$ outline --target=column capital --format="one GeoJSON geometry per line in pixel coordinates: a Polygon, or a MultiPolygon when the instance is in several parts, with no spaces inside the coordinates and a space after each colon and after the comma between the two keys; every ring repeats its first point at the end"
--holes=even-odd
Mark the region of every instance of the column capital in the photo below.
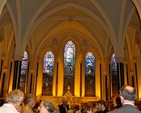
{"type": "Polygon", "coordinates": [[[14,56],[15,60],[20,60],[21,61],[24,56],[22,55],[16,55],[14,56]]]}
{"type": "Polygon", "coordinates": [[[134,59],[134,63],[138,62],[137,61],[137,59],[134,59]]]}
{"type": "Polygon", "coordinates": [[[125,61],[126,65],[128,62],[126,59],[125,61]]]}
{"type": "Polygon", "coordinates": [[[3,68],[3,72],[7,73],[9,71],[8,68],[3,68]]]}
{"type": "Polygon", "coordinates": [[[32,74],[36,71],[34,69],[30,69],[30,71],[32,74]]]}
{"type": "Polygon", "coordinates": [[[117,57],[115,58],[117,63],[118,63],[122,62],[123,64],[125,60],[124,57],[117,57]]]}
{"type": "Polygon", "coordinates": [[[108,71],[104,71],[103,74],[106,75],[108,74],[108,71]]]}
{"type": "Polygon", "coordinates": [[[134,75],[134,71],[130,71],[130,75],[134,75]]]}
{"type": "Polygon", "coordinates": [[[42,62],[44,60],[42,58],[38,58],[37,60],[38,62],[42,62]]]}
{"type": "Polygon", "coordinates": [[[101,63],[103,61],[100,59],[98,59],[98,63],[101,63]]]}

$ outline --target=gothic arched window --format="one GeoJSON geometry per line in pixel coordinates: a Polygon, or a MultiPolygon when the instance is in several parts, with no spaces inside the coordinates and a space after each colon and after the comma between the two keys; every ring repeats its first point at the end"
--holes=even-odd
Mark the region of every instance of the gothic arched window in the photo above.
{"type": "Polygon", "coordinates": [[[92,52],[88,52],[85,57],[85,96],[95,96],[95,58],[92,52]]]}
{"type": "Polygon", "coordinates": [[[112,54],[111,61],[111,65],[110,63],[111,67],[110,65],[111,68],[111,72],[112,76],[111,75],[112,79],[112,97],[114,97],[117,93],[118,95],[118,81],[117,68],[117,64],[115,58],[115,54],[112,54]]]}
{"type": "Polygon", "coordinates": [[[42,90],[42,94],[45,95],[52,95],[53,80],[54,66],[54,55],[51,51],[47,51],[45,55],[44,54],[43,65],[43,79],[42,90]]]}
{"type": "Polygon", "coordinates": [[[73,93],[74,95],[74,73],[75,69],[74,71],[75,61],[75,47],[74,43],[70,40],[66,43],[64,50],[64,95],[68,90],[69,89],[72,95],[73,93]]]}
{"type": "Polygon", "coordinates": [[[19,89],[21,89],[24,93],[25,90],[26,78],[28,67],[28,54],[25,50],[24,53],[24,57],[21,62],[21,73],[20,78],[19,89]]]}

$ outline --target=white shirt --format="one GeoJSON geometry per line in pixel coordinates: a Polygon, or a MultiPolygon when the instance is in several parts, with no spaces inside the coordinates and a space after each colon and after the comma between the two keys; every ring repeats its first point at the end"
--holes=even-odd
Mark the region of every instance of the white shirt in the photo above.
{"type": "Polygon", "coordinates": [[[0,107],[0,113],[19,113],[14,106],[10,105],[12,104],[4,103],[6,104],[2,104],[4,105],[0,107]]]}

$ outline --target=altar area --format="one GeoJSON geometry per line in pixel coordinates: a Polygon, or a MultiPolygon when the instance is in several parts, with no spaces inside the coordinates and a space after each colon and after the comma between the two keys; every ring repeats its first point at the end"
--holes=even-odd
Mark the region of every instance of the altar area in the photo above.
{"type": "Polygon", "coordinates": [[[58,105],[62,104],[63,99],[64,100],[67,100],[69,106],[69,110],[68,113],[72,113],[74,109],[75,106],[78,105],[79,105],[80,108],[82,108],[82,107],[86,109],[89,108],[93,108],[94,107],[94,103],[98,101],[97,100],[100,98],[92,97],[77,97],[73,96],[69,90],[69,88],[67,92],[64,96],[41,96],[41,100],[44,99],[48,99],[54,102],[56,110],[59,111],[58,105]]]}

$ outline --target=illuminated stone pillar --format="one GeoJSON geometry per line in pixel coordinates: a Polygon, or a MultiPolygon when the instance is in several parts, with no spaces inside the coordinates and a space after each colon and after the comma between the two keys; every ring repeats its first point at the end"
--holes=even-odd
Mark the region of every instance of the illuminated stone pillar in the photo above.
{"type": "Polygon", "coordinates": [[[43,67],[42,63],[43,63],[42,59],[38,59],[38,76],[36,90],[36,94],[39,99],[42,93],[42,78],[43,73],[42,69],[43,71],[42,67],[43,67]]]}
{"type": "Polygon", "coordinates": [[[13,82],[13,84],[12,89],[16,89],[19,88],[20,78],[21,65],[21,61],[23,57],[24,56],[19,55],[15,55],[14,69],[13,82]]]}
{"type": "Polygon", "coordinates": [[[28,83],[28,87],[29,91],[28,89],[29,93],[33,93],[34,95],[35,88],[36,87],[34,87],[36,82],[35,81],[35,70],[34,69],[30,69],[30,71],[28,72],[30,72],[29,76],[28,80],[29,78],[28,83]]]}
{"type": "Polygon", "coordinates": [[[112,77],[108,76],[108,71],[104,71],[103,75],[104,74],[105,85],[104,83],[105,89],[106,101],[110,100],[111,98],[111,85],[112,81],[111,83],[111,78],[112,77]]]}
{"type": "Polygon", "coordinates": [[[4,52],[4,56],[2,57],[1,72],[0,82],[1,84],[0,85],[1,89],[0,87],[1,92],[0,90],[1,94],[1,96],[4,96],[8,93],[10,85],[10,80],[11,74],[10,76],[12,67],[11,63],[12,63],[9,58],[9,52],[4,52]]]}
{"type": "Polygon", "coordinates": [[[1,89],[0,93],[1,91],[0,95],[1,97],[5,97],[5,96],[8,92],[8,87],[9,89],[8,85],[9,87],[9,82],[8,69],[7,68],[3,68],[3,70],[1,78],[1,89]]]}
{"type": "Polygon", "coordinates": [[[102,79],[103,81],[102,77],[103,79],[102,67],[101,63],[102,61],[101,60],[97,60],[96,63],[97,67],[96,65],[96,75],[95,73],[96,77],[95,75],[95,81],[96,83],[95,88],[96,100],[102,99],[103,95],[103,91],[102,93],[103,89],[103,85],[104,87],[103,83],[102,79]]]}
{"type": "Polygon", "coordinates": [[[28,86],[28,92],[34,94],[36,94],[36,88],[37,84],[36,86],[37,82],[37,78],[38,72],[37,74],[38,70],[37,65],[38,67],[37,59],[36,59],[34,54],[30,54],[30,56],[28,64],[29,73],[27,77],[28,81],[27,80],[28,86]]]}
{"type": "Polygon", "coordinates": [[[117,65],[117,69],[118,79],[119,83],[118,81],[118,89],[120,89],[120,87],[124,85],[124,58],[116,58],[117,65]]]}
{"type": "Polygon", "coordinates": [[[3,58],[1,62],[1,66],[0,69],[1,67],[0,72],[0,79],[1,77],[2,70],[3,64],[3,58]]]}
{"type": "Polygon", "coordinates": [[[138,91],[138,87],[139,83],[138,85],[138,79],[137,66],[137,60],[134,59],[134,66],[135,72],[134,70],[135,74],[134,72],[135,81],[135,85],[137,92],[137,99],[139,96],[138,91]]]}
{"type": "Polygon", "coordinates": [[[141,53],[137,56],[136,67],[137,71],[136,75],[137,75],[138,89],[138,99],[141,100],[141,53]]]}

